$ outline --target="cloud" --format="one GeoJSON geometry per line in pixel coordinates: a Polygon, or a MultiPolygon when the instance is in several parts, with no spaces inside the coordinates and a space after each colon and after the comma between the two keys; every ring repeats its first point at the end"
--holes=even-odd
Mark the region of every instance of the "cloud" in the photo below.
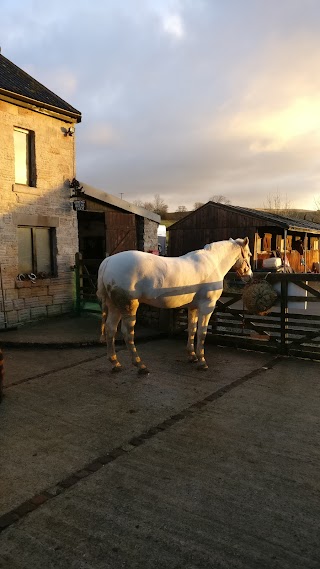
{"type": "Polygon", "coordinates": [[[295,206],[312,204],[320,186],[319,135],[320,129],[320,76],[318,72],[320,5],[316,0],[273,0],[263,3],[251,0],[216,2],[209,0],[140,0],[134,3],[130,0],[88,3],[84,0],[56,1],[48,6],[37,0],[24,4],[15,0],[4,0],[0,29],[4,54],[82,112],[83,120],[77,127],[77,177],[92,185],[104,188],[113,194],[123,193],[126,199],[150,200],[157,192],[166,199],[171,210],[180,205],[192,206],[195,201],[205,201],[217,193],[225,193],[235,204],[261,207],[266,195],[273,191],[286,192],[295,206]]]}
{"type": "Polygon", "coordinates": [[[178,14],[169,14],[164,18],[163,25],[163,30],[168,34],[172,36],[177,39],[182,39],[185,33],[184,26],[180,15],[178,14]]]}
{"type": "Polygon", "coordinates": [[[110,125],[106,124],[101,124],[90,124],[89,128],[87,128],[84,134],[84,140],[88,143],[104,147],[113,143],[119,141],[120,137],[119,133],[116,133],[110,125]]]}

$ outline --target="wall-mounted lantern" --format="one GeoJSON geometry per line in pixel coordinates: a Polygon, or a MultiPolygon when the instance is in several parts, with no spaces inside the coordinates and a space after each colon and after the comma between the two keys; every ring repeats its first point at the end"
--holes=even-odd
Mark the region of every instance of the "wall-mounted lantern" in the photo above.
{"type": "Polygon", "coordinates": [[[71,137],[73,136],[75,132],[75,128],[72,126],[67,129],[66,130],[64,134],[66,136],[71,136],[71,137]]]}
{"type": "Polygon", "coordinates": [[[70,190],[71,190],[70,194],[70,198],[72,201],[73,205],[73,209],[77,211],[82,211],[86,209],[86,202],[83,198],[84,194],[84,190],[79,181],[74,178],[73,179],[69,184],[70,190]]]}

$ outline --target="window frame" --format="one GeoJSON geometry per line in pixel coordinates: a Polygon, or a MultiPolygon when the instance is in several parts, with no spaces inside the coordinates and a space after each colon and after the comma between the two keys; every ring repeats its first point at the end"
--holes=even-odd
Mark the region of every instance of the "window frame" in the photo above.
{"type": "MultiPolygon", "coordinates": [[[[39,277],[37,253],[36,231],[40,229],[44,229],[48,231],[49,235],[49,245],[50,267],[50,272],[46,274],[46,278],[50,278],[57,277],[57,263],[56,259],[57,255],[56,227],[40,226],[20,225],[16,228],[18,232],[20,228],[30,230],[31,246],[32,267],[28,273],[28,275],[32,273],[39,277]]],[[[20,262],[19,255],[19,246],[18,249],[18,269],[20,274],[27,274],[20,271],[19,262],[20,262]]]]}
{"type": "Polygon", "coordinates": [[[26,160],[26,183],[21,182],[16,180],[16,170],[17,158],[15,142],[15,136],[14,139],[14,150],[15,184],[27,187],[36,187],[37,180],[36,169],[35,137],[35,132],[31,130],[18,126],[13,126],[13,133],[18,132],[22,133],[26,135],[26,151],[27,155],[26,160]]]}

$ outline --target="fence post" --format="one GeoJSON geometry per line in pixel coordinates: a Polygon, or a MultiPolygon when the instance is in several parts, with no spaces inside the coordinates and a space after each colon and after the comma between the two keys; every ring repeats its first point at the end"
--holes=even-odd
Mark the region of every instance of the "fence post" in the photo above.
{"type": "Polygon", "coordinates": [[[80,316],[83,297],[83,273],[82,254],[78,252],[75,256],[75,267],[76,289],[76,312],[78,316],[80,316]]]}
{"type": "Polygon", "coordinates": [[[4,372],[4,368],[3,353],[1,347],[0,350],[0,403],[1,403],[3,395],[3,386],[4,372]]]}
{"type": "Polygon", "coordinates": [[[281,300],[280,298],[281,304],[281,346],[280,350],[282,354],[287,355],[289,350],[288,343],[288,276],[284,273],[281,277],[281,300]]]}

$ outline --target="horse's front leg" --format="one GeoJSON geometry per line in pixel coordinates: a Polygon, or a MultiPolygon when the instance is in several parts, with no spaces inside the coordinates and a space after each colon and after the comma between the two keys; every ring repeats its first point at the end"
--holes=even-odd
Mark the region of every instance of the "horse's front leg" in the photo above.
{"type": "Polygon", "coordinates": [[[198,318],[198,309],[194,308],[195,309],[189,308],[188,311],[188,340],[187,344],[188,362],[192,363],[199,361],[195,352],[194,343],[197,328],[198,318]]]}
{"type": "Polygon", "coordinates": [[[207,333],[208,325],[210,318],[212,314],[213,310],[204,314],[199,311],[200,313],[199,317],[197,335],[197,345],[196,354],[198,361],[197,369],[202,370],[207,370],[208,368],[204,355],[204,346],[207,333]]]}
{"type": "Polygon", "coordinates": [[[122,317],[121,328],[125,341],[128,350],[131,355],[132,364],[138,368],[138,374],[147,374],[150,372],[146,366],[142,361],[139,355],[135,346],[134,339],[134,329],[136,321],[136,314],[139,304],[138,300],[132,300],[128,306],[126,312],[122,313],[122,317]]]}

